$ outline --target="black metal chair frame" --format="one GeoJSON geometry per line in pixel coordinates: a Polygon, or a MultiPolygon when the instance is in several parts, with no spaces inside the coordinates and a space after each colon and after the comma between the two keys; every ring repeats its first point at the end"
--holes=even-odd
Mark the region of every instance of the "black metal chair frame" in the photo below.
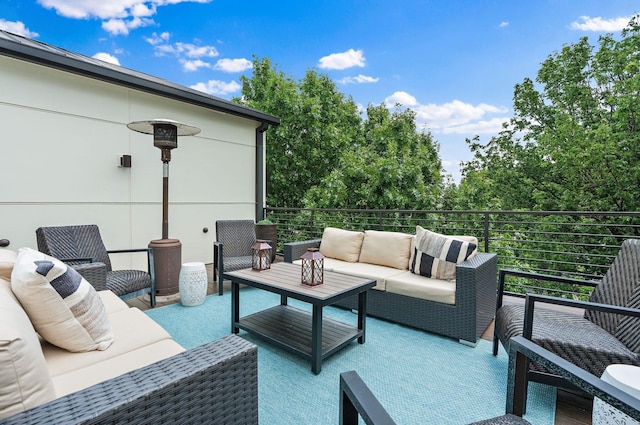
{"type": "MultiPolygon", "coordinates": [[[[528,340],[532,340],[535,307],[537,303],[555,305],[631,316],[640,318],[640,309],[570,299],[536,294],[525,294],[525,303],[524,323],[522,336],[528,340]]],[[[509,275],[513,276],[560,283],[575,284],[596,287],[600,282],[583,280],[572,278],[512,270],[502,269],[499,273],[499,285],[496,306],[496,313],[503,304],[505,277],[509,275]]],[[[560,376],[539,371],[531,370],[528,375],[530,380],[572,390],[576,389],[572,382],[567,381],[560,376]]],[[[498,355],[498,340],[507,348],[510,343],[494,326],[493,354],[498,355]]]]}
{"type": "MultiPolygon", "coordinates": [[[[513,415],[521,418],[526,412],[528,385],[530,380],[529,363],[533,361],[552,371],[576,387],[614,407],[636,420],[640,420],[640,400],[567,361],[521,336],[512,337],[509,347],[509,358],[507,392],[505,411],[506,415],[478,422],[480,424],[502,423],[518,423],[512,420],[507,422],[508,416],[513,415]]],[[[340,373],[340,425],[357,425],[359,416],[369,425],[391,425],[396,424],[358,374],[354,371],[340,373]]]]}

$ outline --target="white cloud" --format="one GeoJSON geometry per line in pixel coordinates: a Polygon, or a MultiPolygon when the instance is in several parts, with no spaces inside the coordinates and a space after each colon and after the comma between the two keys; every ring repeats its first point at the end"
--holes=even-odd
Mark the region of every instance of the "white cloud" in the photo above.
{"type": "Polygon", "coordinates": [[[504,21],[500,23],[499,26],[501,28],[506,27],[510,24],[509,23],[508,21],[504,21]]]}
{"type": "Polygon", "coordinates": [[[235,73],[244,71],[252,68],[252,62],[244,58],[240,58],[236,59],[222,59],[218,60],[214,66],[214,69],[217,70],[229,73],[235,73]]]}
{"type": "Polygon", "coordinates": [[[119,60],[114,56],[110,54],[103,52],[99,52],[92,56],[93,58],[98,59],[102,61],[117,65],[120,65],[119,60]]]}
{"type": "Polygon", "coordinates": [[[416,128],[426,128],[437,134],[497,134],[502,128],[502,123],[510,120],[505,114],[509,112],[508,108],[491,105],[483,103],[475,105],[456,100],[442,104],[420,104],[415,97],[405,92],[396,92],[385,99],[385,105],[389,108],[395,107],[396,104],[410,108],[416,113],[416,128]]]}
{"type": "Polygon", "coordinates": [[[241,85],[235,81],[227,82],[216,80],[210,80],[207,82],[200,82],[196,84],[191,86],[192,89],[198,90],[207,93],[211,95],[225,95],[237,92],[241,90],[241,85]]]}
{"type": "Polygon", "coordinates": [[[90,1],[84,0],[36,0],[44,8],[55,10],[60,15],[68,18],[79,19],[87,19],[96,18],[104,21],[102,27],[106,31],[113,35],[128,34],[129,30],[154,24],[154,20],[149,18],[157,13],[157,7],[185,2],[207,3],[212,0],[118,0],[100,1],[94,0],[90,1]]]}
{"type": "Polygon", "coordinates": [[[339,83],[345,84],[358,83],[356,84],[367,83],[374,83],[379,81],[379,78],[375,78],[370,76],[367,76],[360,74],[354,77],[346,77],[340,80],[339,79],[339,83]]]}
{"type": "Polygon", "coordinates": [[[152,45],[157,56],[164,56],[168,55],[175,56],[182,65],[185,72],[193,72],[203,68],[215,68],[212,64],[201,59],[219,56],[219,53],[215,47],[206,45],[204,46],[188,43],[181,42],[169,43],[171,36],[167,31],[160,34],[153,33],[151,37],[144,38],[151,45],[152,45]]]}
{"type": "Polygon", "coordinates": [[[570,24],[571,29],[586,31],[601,32],[617,32],[623,30],[628,24],[632,17],[621,17],[610,19],[606,19],[599,17],[592,18],[588,16],[580,16],[581,23],[577,21],[570,24]]]}
{"type": "Polygon", "coordinates": [[[318,66],[323,69],[331,69],[340,70],[350,68],[356,66],[361,67],[365,67],[365,58],[362,50],[349,49],[348,51],[341,53],[334,53],[321,58],[318,66]]]}
{"type": "Polygon", "coordinates": [[[211,64],[198,59],[195,60],[181,60],[182,66],[183,64],[183,69],[187,72],[191,72],[196,71],[201,68],[211,68],[211,64]]]}
{"type": "Polygon", "coordinates": [[[0,29],[15,34],[26,37],[32,38],[36,38],[40,35],[36,32],[32,31],[25,27],[24,23],[20,21],[7,21],[3,19],[0,19],[0,29]]]}
{"type": "Polygon", "coordinates": [[[390,96],[385,99],[385,105],[389,108],[393,107],[397,104],[408,107],[413,107],[418,105],[417,99],[413,96],[403,91],[399,91],[394,93],[390,96]]]}
{"type": "Polygon", "coordinates": [[[153,45],[157,45],[161,43],[167,42],[170,38],[170,33],[168,32],[162,32],[162,33],[158,35],[158,34],[154,32],[151,37],[144,38],[149,44],[153,45]]]}

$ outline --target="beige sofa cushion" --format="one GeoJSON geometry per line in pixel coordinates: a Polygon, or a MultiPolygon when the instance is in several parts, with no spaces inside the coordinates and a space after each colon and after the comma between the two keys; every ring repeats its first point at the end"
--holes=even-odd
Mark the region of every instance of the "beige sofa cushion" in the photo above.
{"type": "Polygon", "coordinates": [[[407,270],[411,253],[411,249],[412,235],[398,232],[394,232],[366,230],[360,253],[359,262],[391,267],[402,270],[407,270]]]}
{"type": "Polygon", "coordinates": [[[416,226],[415,247],[412,253],[409,265],[409,270],[414,273],[427,277],[431,277],[444,280],[455,280],[456,265],[464,261],[474,255],[477,250],[477,241],[473,243],[458,237],[442,235],[425,229],[420,226],[416,226]]]}
{"type": "Polygon", "coordinates": [[[48,343],[43,343],[43,351],[50,374],[54,379],[58,376],[80,368],[100,363],[126,353],[155,343],[159,341],[171,339],[167,331],[145,314],[135,307],[111,313],[110,317],[115,337],[114,342],[108,350],[102,351],[91,351],[79,353],[72,353],[48,343]]]}
{"type": "Polygon", "coordinates": [[[372,289],[380,290],[384,291],[386,287],[386,281],[389,277],[403,272],[403,271],[395,268],[360,262],[354,263],[349,263],[345,262],[343,266],[334,268],[334,272],[346,274],[353,276],[375,279],[377,283],[372,289]]]}
{"type": "Polygon", "coordinates": [[[328,227],[324,229],[320,247],[320,253],[324,256],[350,262],[357,262],[359,258],[364,234],[363,232],[350,231],[328,227]]]}
{"type": "Polygon", "coordinates": [[[10,282],[0,277],[0,420],[47,402],[56,398],[53,384],[46,366],[38,337],[27,315],[10,289],[10,282]]]}
{"type": "Polygon", "coordinates": [[[97,292],[105,308],[106,314],[110,315],[115,312],[129,309],[130,308],[125,301],[120,298],[111,291],[109,290],[104,290],[97,292]]]}
{"type": "MultiPolygon", "coordinates": [[[[136,349],[115,357],[107,359],[99,363],[85,366],[53,377],[53,383],[56,393],[60,397],[81,390],[116,377],[131,371],[135,370],[185,351],[185,349],[173,340],[167,339],[136,349]]],[[[77,353],[67,353],[72,357],[77,353]]]]}
{"type": "Polygon", "coordinates": [[[0,278],[10,281],[11,279],[11,274],[17,257],[17,253],[12,250],[4,248],[0,248],[0,278]]]}
{"type": "Polygon", "coordinates": [[[455,305],[455,298],[456,284],[455,282],[421,276],[408,271],[389,277],[386,281],[386,291],[411,297],[423,299],[441,303],[455,305]]]}
{"type": "Polygon", "coordinates": [[[49,342],[67,350],[77,352],[96,350],[105,350],[113,343],[113,333],[103,303],[93,287],[76,271],[59,260],[30,248],[20,248],[12,273],[11,286],[14,293],[22,305],[37,332],[49,342]]]}

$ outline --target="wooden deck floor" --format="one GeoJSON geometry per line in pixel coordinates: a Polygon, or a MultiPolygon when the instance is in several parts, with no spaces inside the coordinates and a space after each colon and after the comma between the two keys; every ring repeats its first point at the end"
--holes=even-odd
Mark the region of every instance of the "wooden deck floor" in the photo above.
{"type": "MultiPolygon", "coordinates": [[[[591,412],[590,401],[583,398],[564,391],[558,391],[558,395],[555,422],[556,425],[591,425],[591,412]]],[[[126,301],[130,306],[145,310],[150,308],[148,301],[146,301],[143,296],[126,301]]],[[[212,265],[208,263],[207,269],[209,281],[208,294],[212,294],[217,291],[217,281],[214,288],[212,265]]],[[[483,334],[481,338],[491,341],[493,337],[493,324],[492,322],[483,334]]],[[[175,300],[166,302],[157,302],[158,307],[177,302],[175,300]]],[[[225,292],[230,291],[230,284],[225,282],[225,292]]]]}

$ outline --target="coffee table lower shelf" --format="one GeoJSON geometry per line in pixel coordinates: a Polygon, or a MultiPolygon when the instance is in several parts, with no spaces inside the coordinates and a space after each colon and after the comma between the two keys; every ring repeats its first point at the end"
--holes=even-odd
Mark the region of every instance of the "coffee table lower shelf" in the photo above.
{"type": "MultiPolygon", "coordinates": [[[[287,305],[280,305],[243,317],[235,325],[239,328],[262,337],[286,349],[310,358],[312,357],[312,313],[287,305]]],[[[358,328],[330,318],[322,318],[322,346],[321,359],[326,358],[363,334],[358,328]]]]}

